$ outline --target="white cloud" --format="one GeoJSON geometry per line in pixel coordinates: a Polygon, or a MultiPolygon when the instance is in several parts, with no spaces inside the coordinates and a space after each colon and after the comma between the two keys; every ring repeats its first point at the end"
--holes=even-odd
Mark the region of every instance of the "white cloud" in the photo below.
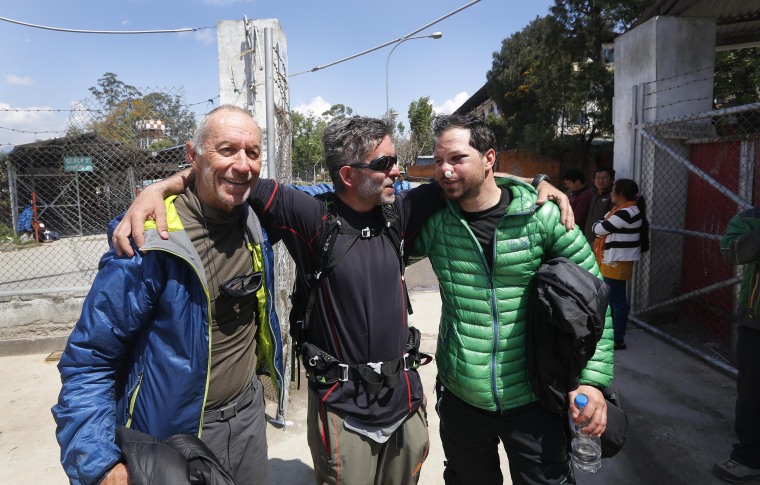
{"type": "Polygon", "coordinates": [[[308,115],[319,116],[326,111],[330,109],[332,105],[328,102],[324,100],[321,96],[317,96],[311,100],[306,104],[301,103],[296,106],[293,110],[298,112],[304,115],[308,115]]]}
{"type": "Polygon", "coordinates": [[[0,128],[0,146],[15,145],[28,143],[38,140],[43,140],[63,136],[66,125],[67,113],[53,112],[49,106],[38,106],[14,107],[7,103],[0,102],[0,128]]]}
{"type": "Polygon", "coordinates": [[[130,23],[128,19],[127,21],[126,19],[121,21],[121,25],[124,26],[128,25],[130,23]]]}
{"type": "Polygon", "coordinates": [[[434,101],[430,103],[434,105],[434,112],[437,114],[451,114],[465,102],[470,96],[464,91],[459,93],[452,99],[447,100],[441,106],[436,106],[434,101]]]}
{"type": "MultiPolygon", "coordinates": [[[[216,29],[200,29],[200,30],[180,32],[176,34],[182,38],[191,38],[204,44],[210,44],[216,41],[216,29]]],[[[184,28],[190,28],[185,26],[184,28]]]]}
{"type": "Polygon", "coordinates": [[[215,29],[205,29],[201,30],[193,32],[193,38],[198,41],[204,44],[211,44],[215,42],[217,38],[215,29]]]}
{"type": "Polygon", "coordinates": [[[14,74],[6,74],[5,79],[6,83],[11,85],[26,86],[30,86],[34,84],[34,80],[30,77],[26,76],[18,76],[14,74]]]}

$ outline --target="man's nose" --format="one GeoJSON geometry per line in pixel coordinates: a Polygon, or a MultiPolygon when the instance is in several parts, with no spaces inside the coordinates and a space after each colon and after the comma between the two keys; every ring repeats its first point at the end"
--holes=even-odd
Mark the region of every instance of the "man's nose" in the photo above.
{"type": "Polygon", "coordinates": [[[245,151],[246,150],[239,150],[233,157],[233,168],[240,171],[250,171],[251,167],[250,161],[245,151]]]}

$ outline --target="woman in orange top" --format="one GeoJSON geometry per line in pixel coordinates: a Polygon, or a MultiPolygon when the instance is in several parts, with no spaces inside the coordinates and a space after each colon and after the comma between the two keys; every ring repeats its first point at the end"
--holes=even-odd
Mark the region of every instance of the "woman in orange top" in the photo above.
{"type": "Polygon", "coordinates": [[[641,250],[641,235],[645,214],[645,202],[639,193],[639,187],[632,179],[620,179],[615,181],[611,195],[614,208],[606,214],[604,219],[596,222],[592,228],[597,237],[594,243],[594,249],[604,280],[610,288],[610,301],[614,330],[615,350],[622,350],[626,348],[625,337],[629,308],[627,297],[627,282],[632,276],[634,262],[640,260],[641,250]]]}

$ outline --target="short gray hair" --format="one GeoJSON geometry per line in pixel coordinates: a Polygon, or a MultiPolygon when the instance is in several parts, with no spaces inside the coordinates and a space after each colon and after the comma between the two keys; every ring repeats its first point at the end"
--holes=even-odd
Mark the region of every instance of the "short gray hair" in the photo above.
{"type": "Polygon", "coordinates": [[[344,189],[343,185],[338,174],[340,167],[355,163],[361,163],[382,141],[386,136],[391,137],[394,129],[388,122],[381,119],[357,116],[345,118],[340,118],[333,121],[325,128],[322,138],[327,166],[336,191],[340,191],[344,189]]]}
{"type": "Polygon", "coordinates": [[[191,140],[195,152],[202,157],[204,153],[204,144],[208,134],[210,117],[211,118],[215,113],[223,111],[239,112],[245,114],[253,119],[250,112],[237,106],[229,104],[225,104],[217,107],[208,113],[206,115],[199,123],[191,140]]]}

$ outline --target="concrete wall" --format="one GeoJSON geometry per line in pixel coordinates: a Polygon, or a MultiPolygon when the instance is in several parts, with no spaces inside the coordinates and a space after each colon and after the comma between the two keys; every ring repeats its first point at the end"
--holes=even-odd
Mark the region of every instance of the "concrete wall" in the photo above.
{"type": "Polygon", "coordinates": [[[80,315],[83,302],[88,288],[54,292],[18,292],[20,294],[0,296],[0,356],[53,352],[64,348],[67,338],[80,315]]]}
{"type": "Polygon", "coordinates": [[[614,166],[618,178],[638,178],[639,167],[633,155],[634,131],[636,122],[651,122],[710,110],[712,97],[712,79],[715,51],[715,23],[713,19],[700,18],[666,17],[655,18],[615,39],[615,66],[613,120],[615,132],[614,141],[614,166]],[[636,118],[635,106],[641,119],[636,118]],[[638,91],[634,100],[634,88],[638,91]]]}
{"type": "MultiPolygon", "coordinates": [[[[273,44],[275,52],[274,63],[284,70],[283,75],[287,76],[287,45],[285,36],[277,19],[258,19],[249,21],[239,20],[218,21],[217,28],[220,98],[220,104],[231,104],[249,110],[262,130],[262,160],[261,177],[274,177],[275,173],[274,166],[270,171],[267,149],[267,138],[268,134],[266,116],[264,28],[272,29],[273,44]]],[[[275,106],[288,105],[288,93],[281,93],[275,88],[275,106]]]]}

